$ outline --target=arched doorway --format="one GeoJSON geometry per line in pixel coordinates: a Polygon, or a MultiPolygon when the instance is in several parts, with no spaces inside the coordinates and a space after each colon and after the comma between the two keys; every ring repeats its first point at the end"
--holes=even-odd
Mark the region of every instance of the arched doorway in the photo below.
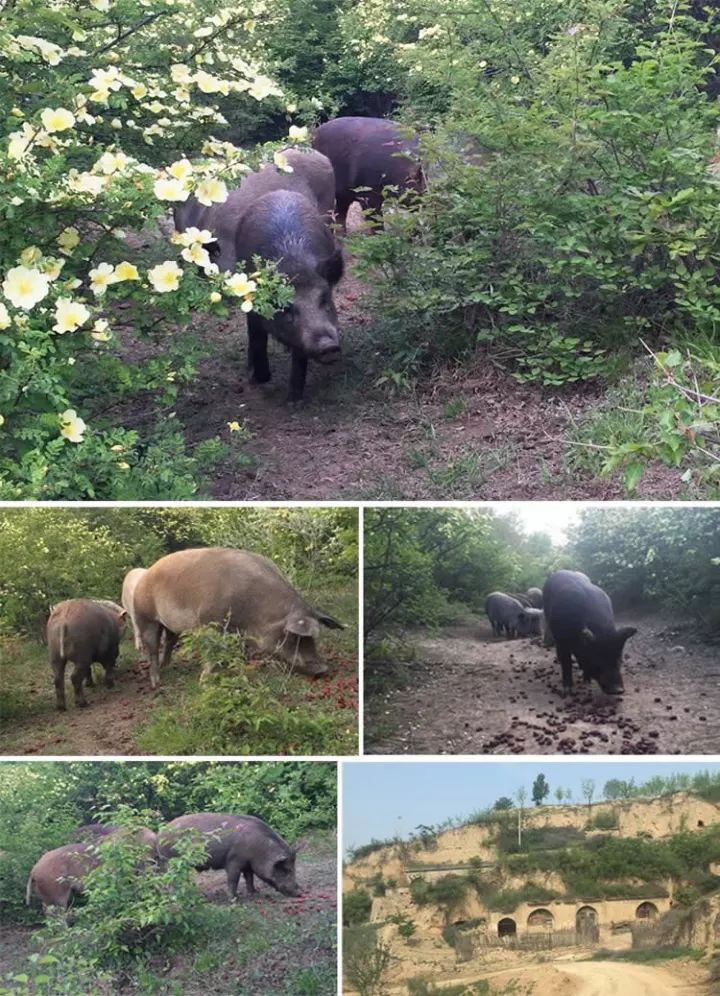
{"type": "Polygon", "coordinates": [[[599,939],[599,927],[597,910],[590,906],[583,906],[576,912],[576,931],[579,943],[597,943],[599,939]]]}
{"type": "Polygon", "coordinates": [[[541,932],[546,933],[552,931],[554,920],[552,913],[548,910],[544,908],[540,908],[531,912],[528,917],[527,923],[528,931],[536,933],[541,932]]]}
{"type": "Polygon", "coordinates": [[[517,936],[517,927],[516,922],[511,918],[507,917],[502,919],[498,922],[498,936],[501,938],[509,938],[517,936]]]}
{"type": "Polygon", "coordinates": [[[658,909],[652,902],[643,902],[636,908],[636,919],[646,921],[657,919],[658,913],[658,909]]]}

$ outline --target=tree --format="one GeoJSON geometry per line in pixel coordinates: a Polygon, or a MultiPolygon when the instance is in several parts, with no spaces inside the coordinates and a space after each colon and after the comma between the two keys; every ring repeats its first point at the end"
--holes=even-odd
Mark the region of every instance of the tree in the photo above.
{"type": "Polygon", "coordinates": [[[588,808],[590,808],[595,791],[595,781],[592,779],[583,779],[581,785],[582,796],[587,800],[588,808]]]}
{"type": "Polygon", "coordinates": [[[556,799],[558,803],[561,803],[565,796],[564,790],[560,787],[557,787],[554,793],[556,799]]]}
{"type": "Polygon", "coordinates": [[[532,799],[536,806],[540,806],[544,800],[550,793],[550,787],[545,778],[544,774],[540,773],[534,781],[532,789],[532,799]]]}
{"type": "Polygon", "coordinates": [[[382,977],[390,963],[391,957],[390,947],[379,939],[377,930],[369,925],[358,927],[345,928],[343,932],[343,973],[346,980],[362,996],[379,996],[382,992],[382,977]]]}
{"type": "Polygon", "coordinates": [[[512,799],[508,797],[502,796],[494,803],[493,808],[494,811],[504,811],[511,810],[514,806],[512,799]]]}
{"type": "Polygon", "coordinates": [[[521,849],[522,845],[523,812],[525,803],[527,796],[527,791],[524,786],[520,786],[516,791],[515,796],[518,802],[517,815],[517,831],[518,849],[521,849]]]}

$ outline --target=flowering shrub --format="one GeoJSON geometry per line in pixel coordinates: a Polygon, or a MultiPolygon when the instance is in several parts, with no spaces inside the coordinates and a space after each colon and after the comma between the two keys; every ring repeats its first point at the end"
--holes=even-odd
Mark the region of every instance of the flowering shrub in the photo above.
{"type": "MultiPolygon", "coordinates": [[[[212,134],[228,124],[218,104],[225,98],[277,103],[282,91],[267,75],[251,41],[255,26],[251,4],[205,4],[197,0],[58,0],[50,6],[39,0],[28,0],[3,9],[0,37],[0,305],[0,498],[158,497],[151,482],[161,466],[164,478],[163,497],[189,497],[197,486],[196,465],[186,453],[180,432],[141,436],[116,425],[108,411],[116,401],[148,391],[159,405],[171,406],[193,374],[197,345],[187,326],[200,310],[223,315],[238,296],[243,310],[268,314],[287,303],[292,292],[272,268],[259,265],[253,274],[222,275],[211,263],[206,248],[208,233],[193,229],[171,240],[159,237],[157,224],[171,206],[194,196],[204,205],[222,203],[249,165],[245,153],[212,134]],[[159,358],[133,364],[123,356],[135,336],[160,344],[159,358]],[[128,231],[155,235],[154,259],[135,248],[128,231]]],[[[304,140],[307,132],[296,127],[289,139],[304,140]]]]}

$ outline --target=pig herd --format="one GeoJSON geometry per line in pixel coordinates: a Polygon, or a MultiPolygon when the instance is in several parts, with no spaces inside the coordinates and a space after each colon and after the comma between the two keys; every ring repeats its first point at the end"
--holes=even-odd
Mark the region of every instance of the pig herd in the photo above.
{"type": "Polygon", "coordinates": [[[191,197],[174,210],[175,227],[181,232],[194,228],[210,231],[215,239],[206,245],[211,259],[222,272],[235,270],[238,263],[250,269],[255,255],[275,263],[294,288],[294,300],[268,320],[252,310],[247,316],[248,346],[248,368],[253,382],[266,383],[272,378],[267,353],[268,335],[280,341],[291,353],[289,400],[298,402],[303,396],[309,359],[328,365],[340,356],[340,337],[333,293],[343,274],[343,254],[334,234],[333,213],[344,230],[349,207],[354,200],[380,215],[386,189],[421,191],[422,174],[417,157],[417,138],[407,136],[406,130],[386,119],[345,117],[332,120],[315,130],[312,150],[285,149],[286,169],[269,164],[245,177],[224,203],[205,207],[191,197]]]}
{"type": "Polygon", "coordinates": [[[178,817],[162,828],[158,834],[147,828],[132,830],[114,825],[88,824],[73,832],[68,843],[43,854],[30,871],[26,889],[26,901],[29,906],[34,896],[39,899],[45,911],[52,907],[66,909],[74,896],[84,893],[86,877],[103,861],[103,840],[119,837],[136,848],[138,859],[137,874],[152,874],[155,869],[164,869],[170,859],[176,856],[178,843],[186,838],[199,848],[201,856],[195,867],[199,872],[210,869],[225,871],[230,900],[236,899],[240,875],[244,878],[247,895],[255,895],[254,876],[286,896],[300,895],[295,870],[296,856],[302,846],[291,846],[265,822],[255,816],[218,813],[199,813],[178,817]]]}
{"type": "MultiPolygon", "coordinates": [[[[106,600],[76,597],[53,606],[46,627],[50,664],[54,679],[57,709],[65,710],[65,670],[68,662],[74,665],[71,677],[77,707],[87,705],[84,689],[93,685],[92,662],[104,667],[106,685],[111,688],[126,618],[132,621],[136,648],[148,656],[151,687],[159,687],[161,666],[167,666],[181,634],[202,625],[217,624],[247,637],[259,652],[279,656],[298,672],[313,676],[328,672],[319,656],[316,643],[321,627],[343,628],[343,623],[309,605],[270,559],[256,553],[227,548],[200,548],[177,551],[161,558],[148,568],[135,568],[126,575],[121,594],[122,605],[106,600]]],[[[202,676],[206,677],[212,665],[206,664],[202,676]]]]}
{"type": "Polygon", "coordinates": [[[586,683],[595,680],[606,694],[621,695],[624,690],[621,667],[625,642],[638,631],[631,626],[617,627],[610,598],[604,590],[593,584],[584,573],[560,569],[548,578],[542,590],[532,587],[525,593],[494,592],[487,596],[485,608],[494,636],[523,637],[543,634],[545,646],[555,646],[562,673],[563,690],[568,693],[573,687],[572,663],[574,658],[581,670],[586,683]]]}

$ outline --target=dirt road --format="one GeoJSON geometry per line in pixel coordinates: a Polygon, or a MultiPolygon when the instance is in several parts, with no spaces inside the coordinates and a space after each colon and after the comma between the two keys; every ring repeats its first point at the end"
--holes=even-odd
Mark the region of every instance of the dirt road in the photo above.
{"type": "Polygon", "coordinates": [[[597,961],[563,965],[562,972],[580,981],[580,986],[576,992],[576,996],[679,996],[683,994],[690,996],[698,996],[698,987],[693,983],[685,984],[679,981],[678,976],[662,967],[597,961]]]}
{"type": "Polygon", "coordinates": [[[622,619],[637,626],[639,632],[627,644],[624,667],[625,695],[621,698],[606,697],[596,685],[582,685],[577,668],[575,693],[563,698],[560,671],[553,652],[529,640],[494,639],[487,620],[465,621],[432,633],[421,631],[405,635],[417,653],[415,662],[404,668],[405,686],[366,696],[366,751],[370,753],[558,753],[675,754],[720,752],[720,731],[713,719],[720,711],[720,665],[718,647],[696,641],[691,626],[656,615],[622,619]]]}

